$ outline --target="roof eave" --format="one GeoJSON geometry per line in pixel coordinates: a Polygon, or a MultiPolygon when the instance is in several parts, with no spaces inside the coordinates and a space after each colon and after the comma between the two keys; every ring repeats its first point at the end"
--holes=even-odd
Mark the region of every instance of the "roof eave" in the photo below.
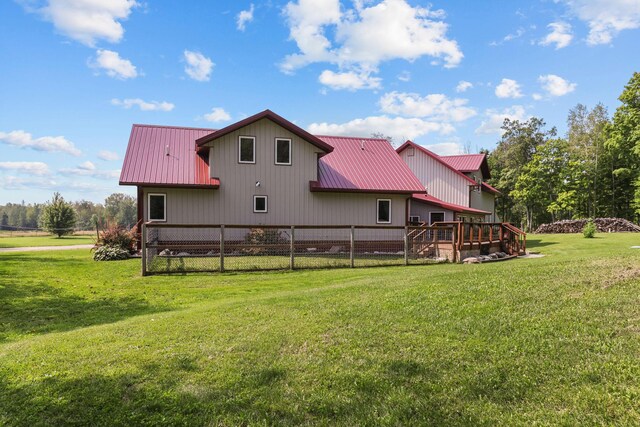
{"type": "Polygon", "coordinates": [[[341,188],[323,187],[316,181],[310,181],[310,192],[328,192],[351,193],[366,193],[389,194],[405,194],[409,195],[416,194],[426,193],[426,190],[419,190],[397,189],[369,189],[347,188],[341,188]]]}

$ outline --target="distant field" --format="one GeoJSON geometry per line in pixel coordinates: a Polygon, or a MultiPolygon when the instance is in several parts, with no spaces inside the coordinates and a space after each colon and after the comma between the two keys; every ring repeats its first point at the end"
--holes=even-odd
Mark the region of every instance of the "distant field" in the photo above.
{"type": "Polygon", "coordinates": [[[25,426],[81,424],[104,425],[487,425],[640,425],[640,248],[640,234],[598,234],[596,239],[585,239],[580,235],[529,235],[528,244],[546,257],[475,265],[445,265],[223,274],[199,274],[140,277],[140,260],[100,263],[92,261],[87,251],[0,253],[0,424],[25,426]]]}
{"type": "Polygon", "coordinates": [[[90,235],[80,235],[66,236],[59,238],[50,235],[33,237],[29,236],[9,237],[4,235],[0,235],[0,248],[26,247],[35,246],[59,246],[92,244],[96,239],[90,235]]]}

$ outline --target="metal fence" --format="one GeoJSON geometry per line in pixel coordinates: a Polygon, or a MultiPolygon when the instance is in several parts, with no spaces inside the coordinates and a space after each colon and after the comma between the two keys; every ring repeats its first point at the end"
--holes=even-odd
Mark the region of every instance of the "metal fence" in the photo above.
{"type": "Polygon", "coordinates": [[[371,266],[421,264],[456,261],[456,233],[453,226],[440,226],[436,227],[414,226],[401,227],[393,226],[274,226],[166,224],[149,222],[142,226],[142,274],[201,272],[300,269],[307,268],[366,267],[371,266]]]}

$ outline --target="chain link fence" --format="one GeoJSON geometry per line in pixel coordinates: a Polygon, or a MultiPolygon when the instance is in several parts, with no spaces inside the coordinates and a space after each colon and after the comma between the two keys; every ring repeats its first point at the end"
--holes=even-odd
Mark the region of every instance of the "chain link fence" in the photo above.
{"type": "Polygon", "coordinates": [[[272,226],[167,224],[149,222],[142,227],[142,274],[231,271],[274,270],[316,268],[361,267],[389,265],[426,264],[456,260],[456,234],[453,226],[426,227],[422,226],[397,227],[393,226],[272,226]]]}

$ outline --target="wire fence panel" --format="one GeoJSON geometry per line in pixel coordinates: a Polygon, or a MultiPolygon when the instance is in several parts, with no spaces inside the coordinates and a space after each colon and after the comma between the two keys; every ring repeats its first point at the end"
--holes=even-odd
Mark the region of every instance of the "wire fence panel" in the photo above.
{"type": "Polygon", "coordinates": [[[421,264],[454,260],[453,250],[454,244],[454,227],[400,227],[384,226],[374,227],[352,226],[256,226],[234,225],[180,225],[156,223],[146,223],[142,230],[142,274],[231,271],[274,270],[314,268],[362,267],[388,265],[421,264]]]}

